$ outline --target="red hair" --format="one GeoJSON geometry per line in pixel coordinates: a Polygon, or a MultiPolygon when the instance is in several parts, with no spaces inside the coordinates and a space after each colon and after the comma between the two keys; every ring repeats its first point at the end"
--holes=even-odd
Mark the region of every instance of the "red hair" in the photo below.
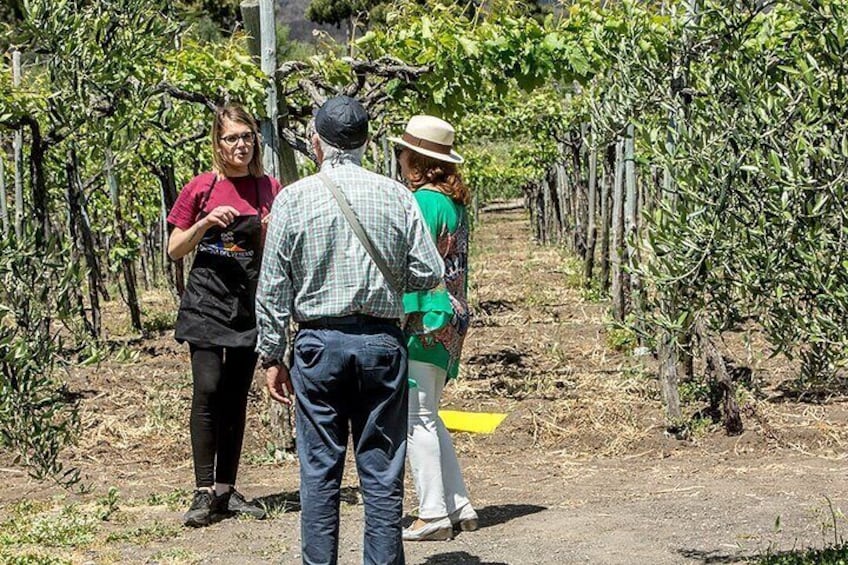
{"type": "Polygon", "coordinates": [[[415,151],[409,150],[409,155],[407,177],[414,189],[419,188],[424,185],[429,184],[434,186],[460,204],[467,206],[470,202],[470,191],[460,175],[456,164],[428,157],[415,151]]]}

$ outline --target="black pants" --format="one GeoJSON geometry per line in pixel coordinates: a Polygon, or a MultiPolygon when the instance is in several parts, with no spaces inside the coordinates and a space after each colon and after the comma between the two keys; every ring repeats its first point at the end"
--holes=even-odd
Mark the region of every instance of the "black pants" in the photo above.
{"type": "Polygon", "coordinates": [[[235,484],[245,428],[247,397],[257,361],[257,355],[252,348],[225,348],[219,347],[203,348],[192,345],[190,349],[193,378],[193,396],[190,420],[190,429],[197,488],[211,486],[215,483],[235,484]]]}

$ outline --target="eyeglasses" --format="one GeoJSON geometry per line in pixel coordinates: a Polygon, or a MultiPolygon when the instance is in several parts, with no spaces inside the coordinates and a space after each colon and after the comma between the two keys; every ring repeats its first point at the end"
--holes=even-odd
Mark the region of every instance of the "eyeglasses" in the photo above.
{"type": "Polygon", "coordinates": [[[255,136],[254,132],[247,132],[240,134],[236,134],[225,136],[219,138],[222,142],[229,146],[235,146],[239,141],[243,141],[247,145],[252,145],[255,140],[255,136]]]}

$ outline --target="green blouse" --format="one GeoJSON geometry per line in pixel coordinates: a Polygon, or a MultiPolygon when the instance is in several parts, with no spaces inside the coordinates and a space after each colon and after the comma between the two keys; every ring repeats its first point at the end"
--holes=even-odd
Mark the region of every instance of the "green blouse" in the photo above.
{"type": "Polygon", "coordinates": [[[407,329],[413,334],[408,338],[409,359],[432,364],[445,370],[449,379],[455,378],[458,373],[461,351],[470,320],[467,298],[467,263],[469,234],[466,208],[435,188],[425,186],[418,189],[414,195],[430,233],[445,263],[445,274],[444,283],[433,290],[407,293],[404,297],[404,309],[407,316],[407,329]]]}

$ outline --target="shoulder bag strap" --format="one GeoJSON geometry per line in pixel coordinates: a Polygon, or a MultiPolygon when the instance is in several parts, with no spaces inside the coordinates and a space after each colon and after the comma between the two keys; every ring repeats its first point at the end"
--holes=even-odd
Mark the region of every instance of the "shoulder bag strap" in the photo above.
{"type": "Polygon", "coordinates": [[[318,176],[329,190],[337,202],[346,220],[361,243],[390,286],[398,293],[403,293],[405,285],[399,283],[395,278],[383,258],[379,255],[370,238],[364,230],[355,213],[351,208],[346,198],[336,183],[324,172],[319,172],[318,176]]]}

